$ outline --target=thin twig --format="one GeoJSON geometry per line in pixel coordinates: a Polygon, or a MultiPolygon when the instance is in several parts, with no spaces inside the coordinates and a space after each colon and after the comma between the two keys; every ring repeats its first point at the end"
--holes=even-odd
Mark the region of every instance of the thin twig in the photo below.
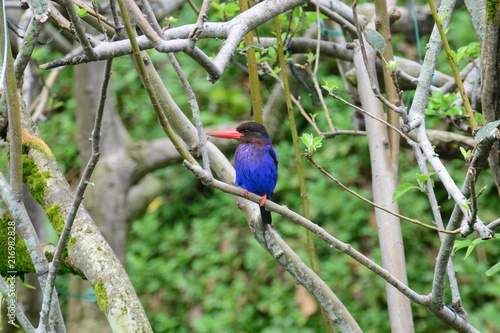
{"type": "MultiPolygon", "coordinates": [[[[4,91],[6,91],[8,110],[9,124],[8,128],[10,163],[10,184],[12,188],[12,192],[13,196],[16,201],[21,201],[23,192],[22,187],[22,138],[20,108],[18,89],[14,68],[14,61],[11,48],[9,43],[6,43],[8,49],[6,62],[7,68],[5,79],[4,91]]],[[[4,38],[8,40],[7,30],[0,33],[4,38]]],[[[0,24],[2,28],[3,31],[3,24],[0,24]]]]}
{"type": "Polygon", "coordinates": [[[478,125],[476,120],[466,92],[455,61],[452,57],[450,52],[451,50],[446,35],[442,26],[442,19],[439,18],[434,4],[434,0],[428,0],[429,6],[437,28],[440,36],[442,40],[445,51],[446,56],[452,70],[456,83],[464,104],[465,109],[468,115],[470,124],[473,132],[477,131],[478,125]]]}
{"type": "MultiPolygon", "coordinates": [[[[300,147],[297,128],[292,104],[290,86],[288,81],[288,77],[284,52],[283,42],[281,38],[281,30],[279,18],[275,16],[274,22],[278,48],[278,59],[280,64],[288,116],[289,119],[297,171],[304,218],[310,219],[309,208],[309,200],[307,194],[307,189],[305,181],[304,171],[300,156],[300,147]]],[[[319,276],[319,268],[314,241],[312,237],[312,233],[308,230],[306,233],[307,238],[308,252],[313,271],[319,276]]],[[[328,333],[329,332],[334,332],[333,323],[329,321],[326,311],[327,310],[320,306],[322,321],[328,333]]],[[[327,119],[329,117],[327,110],[326,108],[327,119]]]]}
{"type": "MultiPolygon", "coordinates": [[[[114,29],[114,25],[106,16],[102,15],[94,8],[89,7],[83,2],[79,0],[72,0],[74,4],[78,6],[80,8],[85,9],[87,14],[94,17],[99,21],[109,26],[109,27],[114,29]]],[[[96,2],[91,3],[94,5],[96,2]]],[[[103,31],[105,31],[104,28],[103,31]]]]}
{"type": "MultiPolygon", "coordinates": [[[[92,1],[92,5],[95,13],[97,14],[95,18],[96,18],[99,31],[103,32],[105,42],[109,42],[109,38],[108,34],[115,33],[115,32],[114,28],[110,29],[106,29],[104,21],[101,18],[102,16],[98,14],[99,12],[98,4],[96,2],[92,1]]],[[[88,16],[86,17],[90,17],[92,16],[88,16]]]]}
{"type": "MultiPolygon", "coordinates": [[[[321,136],[326,139],[332,138],[336,136],[342,135],[359,136],[357,135],[365,136],[367,132],[358,130],[342,130],[334,129],[334,131],[328,132],[322,132],[318,127],[316,123],[307,113],[302,106],[299,99],[291,95],[291,99],[293,103],[297,106],[302,115],[309,123],[313,127],[317,134],[321,136]]],[[[272,72],[272,67],[266,62],[261,63],[265,69],[266,68],[269,72],[272,72]]],[[[284,90],[284,85],[283,81],[279,76],[275,76],[275,78],[284,90]]],[[[338,99],[355,108],[359,108],[344,100],[336,95],[331,97],[338,97],[338,99]]],[[[359,109],[363,112],[367,112],[361,109],[359,109]]],[[[384,122],[383,120],[380,121],[384,122]]]]}
{"type": "MultiPolygon", "coordinates": [[[[9,286],[3,276],[0,276],[0,293],[6,296],[10,309],[10,303],[14,306],[16,317],[24,330],[28,333],[36,333],[36,330],[23,311],[19,305],[16,301],[15,296],[16,293],[15,290],[10,289],[9,286]]],[[[14,279],[13,283],[15,284],[15,276],[11,276],[6,279],[14,279]]]]}
{"type": "Polygon", "coordinates": [[[17,56],[16,57],[14,65],[15,69],[15,74],[18,85],[21,85],[23,81],[23,77],[25,69],[28,63],[31,58],[32,53],[36,45],[38,37],[45,23],[42,23],[33,16],[30,21],[24,35],[22,46],[17,56]]]}
{"type": "Polygon", "coordinates": [[[321,22],[320,11],[320,0],[316,0],[316,9],[317,31],[316,48],[315,53],[315,57],[313,66],[315,67],[311,70],[310,66],[306,66],[306,70],[311,78],[313,82],[314,87],[318,96],[322,107],[324,111],[327,122],[331,131],[335,131],[336,130],[335,126],[334,126],[327,107],[319,84],[317,79],[317,75],[319,67],[320,54],[321,36],[321,30],[320,26],[321,22]]]}
{"type": "MultiPolygon", "coordinates": [[[[71,21],[70,21],[63,15],[59,11],[52,2],[49,3],[50,11],[50,16],[58,27],[69,34],[71,37],[77,41],[79,41],[79,37],[76,33],[71,21]]],[[[98,60],[96,57],[95,50],[91,47],[98,44],[98,41],[91,35],[87,35],[86,42],[90,45],[88,50],[91,50],[92,56],[84,52],[84,54],[79,57],[84,57],[90,62],[94,60],[98,60]]],[[[81,44],[82,50],[84,50],[85,44],[81,44]]]]}
{"type": "Polygon", "coordinates": [[[319,10],[320,4],[320,0],[316,0],[316,14],[317,28],[316,49],[314,63],[314,67],[312,75],[316,77],[318,72],[319,66],[320,51],[321,37],[321,23],[320,8],[319,10]]]}
{"type": "Polygon", "coordinates": [[[326,139],[334,138],[334,137],[342,135],[351,136],[367,136],[366,131],[358,130],[336,130],[332,132],[324,132],[320,133],[321,136],[326,139]]]}
{"type": "MultiPolygon", "coordinates": [[[[279,205],[270,200],[266,200],[264,207],[270,211],[278,213],[291,221],[302,226],[315,234],[321,239],[332,246],[348,255],[381,277],[415,302],[415,303],[423,305],[427,302],[426,297],[417,293],[395,277],[389,272],[358,251],[348,244],[342,242],[331,235],[318,225],[308,219],[284,206],[279,205]]],[[[243,189],[217,180],[207,175],[203,169],[198,165],[193,165],[185,161],[184,164],[195,176],[201,180],[204,185],[229,193],[256,203],[260,203],[261,197],[253,193],[244,193],[243,189]]]]}
{"type": "Polygon", "coordinates": [[[336,12],[323,5],[319,4],[319,8],[321,13],[325,15],[332,20],[337,23],[344,29],[353,35],[356,35],[356,30],[355,26],[336,12]]]}
{"type": "Polygon", "coordinates": [[[168,53],[168,57],[181,82],[182,83],[189,101],[194,121],[198,134],[199,142],[197,150],[201,152],[204,170],[209,173],[211,172],[210,163],[207,147],[207,137],[205,133],[201,119],[200,111],[196,96],[188,80],[173,53],[168,53]]]}
{"type": "Polygon", "coordinates": [[[122,18],[119,13],[119,9],[116,5],[116,1],[110,1],[110,3],[109,3],[112,15],[117,38],[120,39],[125,39],[126,35],[124,29],[122,18]]]}
{"type": "Polygon", "coordinates": [[[361,108],[347,101],[338,95],[335,94],[330,92],[329,95],[334,98],[357,110],[370,117],[384,124],[392,129],[398,133],[409,142],[413,142],[413,140],[404,133],[402,131],[386,121],[386,120],[379,118],[367,112],[361,108]]]}
{"type": "MultiPolygon", "coordinates": [[[[256,51],[250,47],[246,52],[247,64],[250,84],[251,106],[252,104],[253,117],[256,122],[263,124],[264,122],[263,118],[262,101],[260,90],[260,83],[256,55],[256,51]]],[[[246,48],[253,43],[253,32],[249,31],[244,38],[246,48]]],[[[242,13],[249,10],[248,0],[238,0],[240,8],[242,13]]]]}
{"type": "Polygon", "coordinates": [[[152,103],[155,113],[162,128],[170,139],[182,157],[192,163],[197,163],[193,156],[189,152],[184,145],[183,141],[179,137],[174,131],[163,111],[156,92],[147,73],[146,68],[137,41],[135,33],[130,21],[130,18],[127,7],[124,2],[124,0],[118,0],[119,7],[121,12],[126,32],[130,41],[133,51],[133,58],[136,64],[138,73],[147,91],[152,103]]]}
{"type": "MultiPolygon", "coordinates": [[[[293,102],[299,110],[304,118],[308,121],[310,125],[314,128],[317,134],[321,135],[322,133],[320,129],[318,127],[315,121],[310,117],[302,106],[299,99],[295,97],[292,94],[291,98],[293,102]]],[[[283,87],[283,83],[281,79],[278,77],[280,85],[283,87]]]]}
{"type": "MultiPolygon", "coordinates": [[[[336,129],[331,119],[328,108],[327,107],[324,99],[322,90],[321,89],[315,73],[311,72],[311,71],[308,65],[306,68],[313,82],[314,87],[318,96],[326,117],[328,123],[331,131],[335,131],[336,129]]],[[[317,60],[319,57],[319,53],[317,53],[316,58],[317,60]]],[[[319,50],[316,51],[319,52],[319,50]]]]}
{"type": "Polygon", "coordinates": [[[32,114],[32,118],[35,122],[40,119],[45,120],[46,113],[47,108],[47,104],[49,100],[50,95],[52,86],[54,85],[60,73],[66,67],[58,67],[51,71],[46,79],[38,96],[36,97],[28,110],[28,114],[32,114]]]}
{"type": "Polygon", "coordinates": [[[138,6],[135,1],[131,0],[127,1],[129,10],[135,21],[145,35],[152,41],[155,46],[162,42],[162,39],[160,35],[150,23],[146,18],[138,6]]]}
{"type": "Polygon", "coordinates": [[[91,60],[94,56],[94,52],[92,47],[90,43],[82,23],[77,13],[71,0],[61,0],[67,12],[77,36],[80,43],[83,47],[84,52],[91,60]]]}
{"type": "Polygon", "coordinates": [[[108,60],[106,64],[103,83],[101,89],[100,98],[91,138],[92,146],[92,153],[81,178],[75,194],[74,200],[71,205],[70,210],[65,222],[64,228],[60,236],[49,271],[47,282],[44,288],[44,296],[40,318],[40,324],[44,327],[49,310],[50,312],[51,297],[55,281],[64,249],[65,248],[76,216],[84,196],[85,191],[90,182],[90,178],[99,159],[100,151],[101,126],[103,117],[105,101],[106,101],[108,84],[110,79],[112,66],[112,60],[108,60]]]}
{"type": "Polygon", "coordinates": [[[381,94],[379,89],[376,83],[377,82],[376,78],[372,75],[373,71],[370,70],[369,65],[368,59],[366,53],[365,45],[361,27],[358,19],[357,8],[358,0],[352,0],[352,7],[354,18],[356,28],[362,55],[364,64],[365,64],[370,80],[372,90],[377,98],[387,107],[392,110],[398,113],[402,118],[405,123],[407,122],[407,111],[404,105],[400,106],[395,105],[389,101],[381,94]]]}
{"type": "MultiPolygon", "coordinates": [[[[388,5],[386,0],[375,0],[375,9],[377,29],[383,38],[385,43],[385,51],[380,54],[384,86],[387,100],[388,100],[395,105],[401,105],[402,97],[402,92],[399,87],[395,70],[389,68],[385,63],[393,61],[394,57],[393,49],[391,41],[392,41],[388,11],[388,5]]],[[[388,132],[391,157],[393,165],[397,168],[399,164],[399,155],[400,137],[397,132],[389,130],[388,132]]],[[[400,115],[388,108],[387,113],[387,121],[396,127],[400,128],[400,115]]]]}
{"type": "Polygon", "coordinates": [[[208,18],[207,14],[210,7],[210,4],[212,0],[204,0],[201,8],[198,12],[198,16],[197,20],[195,24],[195,27],[189,36],[189,39],[193,39],[193,42],[196,42],[196,40],[203,31],[203,27],[208,18]]]}
{"type": "Polygon", "coordinates": [[[476,188],[476,178],[477,180],[476,170],[474,167],[470,167],[467,171],[467,176],[469,180],[469,185],[470,197],[469,195],[471,213],[471,217],[469,221],[465,221],[469,223],[469,228],[473,230],[473,224],[475,223],[477,215],[478,209],[477,203],[476,188]]]}
{"type": "Polygon", "coordinates": [[[394,212],[367,199],[360,195],[343,184],[337,179],[331,175],[320,165],[313,159],[311,154],[303,154],[315,167],[329,178],[335,182],[345,190],[365,202],[373,206],[386,212],[399,218],[421,226],[437,231],[444,233],[452,234],[456,234],[460,232],[460,229],[454,230],[455,231],[450,231],[438,228],[424,223],[418,220],[409,218],[394,212]]]}
{"type": "MultiPolygon", "coordinates": [[[[418,165],[422,174],[429,176],[425,183],[426,190],[425,193],[427,196],[434,218],[434,224],[441,229],[445,229],[441,214],[440,207],[435,194],[433,184],[430,177],[425,157],[417,143],[412,143],[418,165]]],[[[446,268],[447,272],[454,306],[460,307],[462,313],[466,313],[466,312],[461,303],[461,297],[457,279],[452,260],[450,259],[446,268]]],[[[438,233],[441,242],[444,242],[446,235],[438,233]]]]}
{"type": "Polygon", "coordinates": [[[145,0],[141,0],[142,5],[144,9],[145,14],[149,23],[156,33],[160,35],[162,34],[162,30],[160,25],[156,18],[156,17],[152,8],[149,1],[145,0]]]}
{"type": "MultiPolygon", "coordinates": [[[[4,176],[0,171],[0,196],[2,200],[0,200],[0,207],[3,200],[9,213],[15,222],[16,232],[23,240],[32,262],[40,285],[45,286],[47,279],[47,273],[49,269],[49,265],[40,241],[23,202],[16,201],[12,196],[12,189],[6,181],[4,176]]],[[[52,307],[49,319],[50,326],[56,332],[61,333],[65,332],[64,320],[60,308],[57,292],[54,289],[52,296],[52,307]]]]}
{"type": "Polygon", "coordinates": [[[188,3],[195,12],[198,15],[200,11],[197,7],[196,4],[194,4],[193,0],[187,0],[188,3]]]}
{"type": "Polygon", "coordinates": [[[497,219],[489,223],[487,226],[489,229],[494,230],[500,226],[500,218],[497,219]]]}

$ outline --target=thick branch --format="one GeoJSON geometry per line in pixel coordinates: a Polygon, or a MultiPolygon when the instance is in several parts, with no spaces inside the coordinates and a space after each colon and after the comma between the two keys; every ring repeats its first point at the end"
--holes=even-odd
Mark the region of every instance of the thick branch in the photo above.
{"type": "MultiPolygon", "coordinates": [[[[193,46],[190,40],[190,35],[197,25],[193,24],[166,30],[162,36],[163,40],[155,40],[154,44],[145,36],[138,37],[137,41],[140,50],[150,49],[155,47],[157,51],[166,53],[173,52],[184,52],[196,61],[208,72],[210,81],[214,82],[222,75],[244,35],[261,24],[286,11],[308,2],[305,0],[294,0],[286,2],[265,1],[258,4],[227,22],[221,23],[206,23],[198,38],[216,38],[227,39],[213,61],[203,52],[198,48],[193,46]]],[[[109,43],[104,42],[94,47],[92,56],[86,54],[71,58],[67,58],[39,66],[44,69],[50,69],[60,66],[77,64],[97,60],[103,60],[132,53],[132,47],[129,40],[113,42],[113,47],[109,48],[109,43]]]]}

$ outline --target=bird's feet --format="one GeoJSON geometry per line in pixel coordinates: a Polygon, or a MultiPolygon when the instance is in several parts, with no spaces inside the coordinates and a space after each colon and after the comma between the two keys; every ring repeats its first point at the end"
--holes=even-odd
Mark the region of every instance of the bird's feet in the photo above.
{"type": "Polygon", "coordinates": [[[267,198],[267,194],[266,194],[262,196],[261,199],[260,204],[258,204],[262,207],[264,205],[267,198]]]}
{"type": "MultiPolygon", "coordinates": [[[[266,194],[261,197],[261,202],[260,200],[259,206],[264,206],[265,202],[267,199],[267,194],[266,194]]],[[[244,188],[243,196],[248,196],[249,191],[245,189],[244,188]]]]}

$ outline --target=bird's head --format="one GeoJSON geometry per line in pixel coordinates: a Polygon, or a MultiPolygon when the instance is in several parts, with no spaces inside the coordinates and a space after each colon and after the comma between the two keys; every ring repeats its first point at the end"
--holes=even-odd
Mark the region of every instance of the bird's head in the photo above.
{"type": "Polygon", "coordinates": [[[251,121],[249,122],[245,122],[241,124],[235,129],[208,132],[207,135],[222,138],[236,139],[242,142],[263,141],[267,141],[270,143],[271,141],[267,132],[265,128],[262,124],[255,122],[251,121]]]}

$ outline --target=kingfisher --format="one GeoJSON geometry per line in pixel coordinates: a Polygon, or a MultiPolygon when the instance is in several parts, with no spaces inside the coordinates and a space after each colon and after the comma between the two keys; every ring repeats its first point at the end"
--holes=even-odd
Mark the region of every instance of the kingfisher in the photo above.
{"type": "Polygon", "coordinates": [[[270,224],[272,223],[271,213],[263,207],[266,199],[270,199],[274,192],[278,177],[278,159],[276,150],[272,147],[272,142],[265,128],[262,124],[251,121],[242,123],[235,129],[208,132],[207,135],[222,138],[235,139],[240,142],[235,152],[234,161],[236,176],[235,185],[244,189],[244,196],[251,192],[261,196],[260,209],[263,223],[270,224]]]}

